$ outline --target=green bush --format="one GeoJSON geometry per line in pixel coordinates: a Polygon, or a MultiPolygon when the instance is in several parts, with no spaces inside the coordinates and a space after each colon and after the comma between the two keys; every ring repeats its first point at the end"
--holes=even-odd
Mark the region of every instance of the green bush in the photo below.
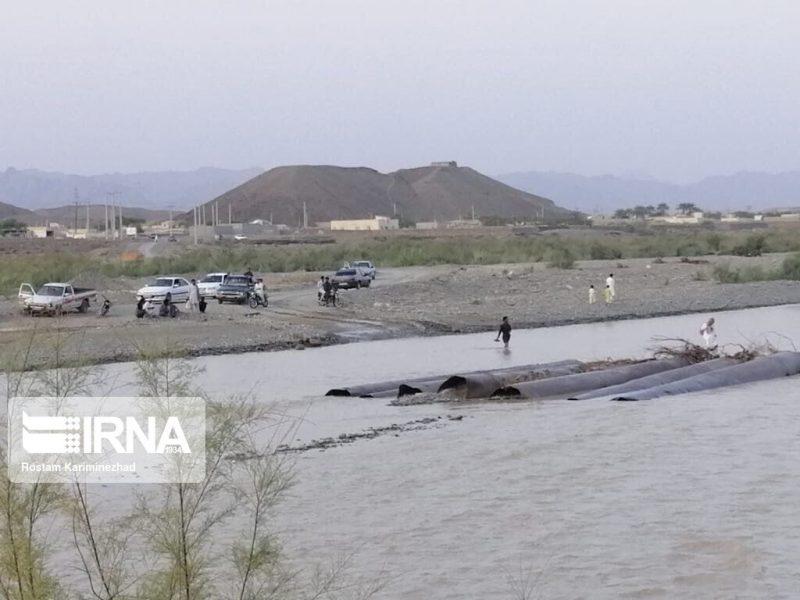
{"type": "Polygon", "coordinates": [[[743,243],[738,245],[733,248],[732,252],[734,255],[750,257],[761,256],[766,250],[766,237],[762,234],[752,234],[743,243]]]}
{"type": "Polygon", "coordinates": [[[757,281],[776,280],[789,280],[800,281],[800,254],[796,254],[786,258],[777,269],[767,270],[759,266],[747,266],[736,269],[727,264],[719,265],[713,269],[713,273],[714,279],[721,283],[740,283],[757,281]]]}
{"type": "Polygon", "coordinates": [[[567,246],[560,246],[558,247],[554,247],[547,251],[546,256],[547,265],[549,268],[570,269],[574,267],[575,257],[572,251],[567,246]]]}
{"type": "Polygon", "coordinates": [[[780,268],[781,279],[800,281],[800,254],[795,254],[785,259],[780,268]]]}

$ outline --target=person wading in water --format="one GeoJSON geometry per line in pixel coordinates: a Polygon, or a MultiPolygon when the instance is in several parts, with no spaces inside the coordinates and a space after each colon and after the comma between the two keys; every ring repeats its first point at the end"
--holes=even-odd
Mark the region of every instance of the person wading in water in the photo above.
{"type": "Polygon", "coordinates": [[[508,348],[510,340],[511,334],[512,329],[507,316],[504,316],[503,318],[495,341],[500,341],[501,335],[505,348],[508,348]]]}

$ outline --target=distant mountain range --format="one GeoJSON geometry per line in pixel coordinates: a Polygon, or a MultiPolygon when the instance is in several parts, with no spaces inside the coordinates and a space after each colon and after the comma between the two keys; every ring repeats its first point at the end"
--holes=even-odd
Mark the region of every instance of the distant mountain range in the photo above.
{"type": "MultiPolygon", "coordinates": [[[[0,220],[13,219],[32,226],[49,224],[55,222],[67,227],[77,226],[79,228],[85,227],[87,218],[87,205],[79,205],[76,211],[75,204],[58,207],[39,209],[32,211],[8,204],[0,202],[0,220]]],[[[156,221],[169,219],[169,211],[146,209],[135,207],[122,207],[123,218],[138,219],[145,221],[156,221]]],[[[101,205],[90,205],[88,209],[89,224],[93,227],[102,227],[106,217],[105,208],[101,205]]]]}
{"type": "Polygon", "coordinates": [[[144,172],[124,174],[118,173],[87,176],[42,171],[34,169],[17,170],[11,167],[0,173],[0,202],[10,204],[31,210],[75,204],[76,199],[81,204],[102,204],[110,200],[123,206],[165,210],[171,207],[177,210],[184,210],[213,198],[261,173],[262,169],[257,168],[234,170],[207,167],[189,171],[144,172]]]}
{"type": "Polygon", "coordinates": [[[546,218],[565,216],[569,212],[557,206],[549,199],[513,188],[467,167],[444,164],[400,170],[386,174],[367,167],[354,168],[320,165],[281,166],[270,170],[221,195],[206,206],[206,218],[210,220],[210,205],[217,203],[221,222],[227,221],[230,212],[234,221],[247,221],[260,218],[292,226],[302,223],[305,204],[310,224],[338,219],[368,218],[374,215],[398,216],[414,222],[439,220],[470,219],[472,214],[484,216],[532,218],[541,216],[543,211],[546,218]]]}
{"type": "Polygon", "coordinates": [[[610,213],[617,209],[666,203],[673,207],[679,203],[690,202],[706,210],[722,211],[747,210],[763,210],[800,205],[800,171],[778,173],[742,172],[730,175],[708,177],[694,183],[682,185],[650,179],[627,178],[609,175],[599,176],[585,176],[568,173],[530,171],[498,175],[499,180],[514,187],[546,196],[562,206],[587,213],[610,213]]]}

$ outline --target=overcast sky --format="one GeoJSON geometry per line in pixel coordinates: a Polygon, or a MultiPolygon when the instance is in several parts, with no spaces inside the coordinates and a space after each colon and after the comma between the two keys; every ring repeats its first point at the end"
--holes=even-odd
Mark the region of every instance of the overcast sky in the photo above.
{"type": "Polygon", "coordinates": [[[300,163],[374,166],[382,171],[451,159],[491,174],[522,170],[559,170],[585,174],[642,173],[679,182],[739,170],[800,170],[800,3],[795,1],[683,0],[602,1],[540,0],[297,0],[241,1],[7,0],[0,8],[0,165],[92,174],[113,171],[188,169],[209,165],[235,168],[300,163]]]}

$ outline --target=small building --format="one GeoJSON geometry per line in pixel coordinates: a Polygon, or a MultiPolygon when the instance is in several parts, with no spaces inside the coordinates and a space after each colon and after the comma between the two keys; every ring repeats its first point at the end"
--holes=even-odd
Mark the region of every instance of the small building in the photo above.
{"type": "Polygon", "coordinates": [[[417,222],[414,227],[419,230],[433,230],[437,229],[441,226],[438,221],[430,221],[426,222],[417,222]]]}
{"type": "Polygon", "coordinates": [[[27,228],[28,236],[35,238],[50,238],[54,237],[54,228],[47,226],[31,226],[27,228]]]}
{"type": "Polygon", "coordinates": [[[481,221],[477,219],[457,219],[446,222],[446,227],[450,229],[457,229],[474,228],[481,227],[482,225],[481,221]]]}
{"type": "Polygon", "coordinates": [[[393,230],[399,229],[399,220],[383,216],[376,216],[371,219],[339,220],[331,220],[330,225],[331,231],[370,231],[393,230]]]}
{"type": "Polygon", "coordinates": [[[772,215],[764,216],[763,221],[770,223],[784,223],[795,222],[800,221],[800,213],[790,213],[782,213],[778,215],[772,215]]]}
{"type": "Polygon", "coordinates": [[[430,163],[431,168],[432,167],[456,167],[458,166],[457,161],[435,161],[430,163]]]}
{"type": "Polygon", "coordinates": [[[655,224],[662,223],[662,224],[681,225],[694,225],[703,223],[705,221],[705,217],[704,213],[700,211],[696,211],[689,214],[665,215],[652,217],[650,221],[655,224]]]}
{"type": "Polygon", "coordinates": [[[64,235],[66,238],[77,239],[88,239],[90,236],[90,230],[83,228],[77,229],[70,229],[64,230],[64,235]]]}

